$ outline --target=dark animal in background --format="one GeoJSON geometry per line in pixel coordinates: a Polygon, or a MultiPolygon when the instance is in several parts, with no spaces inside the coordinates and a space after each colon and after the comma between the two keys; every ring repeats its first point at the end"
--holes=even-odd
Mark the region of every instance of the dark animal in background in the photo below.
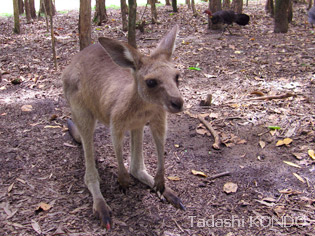
{"type": "Polygon", "coordinates": [[[308,21],[312,26],[313,29],[315,22],[315,6],[313,6],[308,12],[308,21]]]}
{"type": "Polygon", "coordinates": [[[238,24],[239,25],[244,26],[248,24],[249,24],[250,18],[247,14],[243,14],[243,13],[238,14],[231,10],[224,10],[218,11],[212,14],[213,13],[209,10],[205,10],[204,13],[208,14],[211,20],[212,24],[222,24],[226,25],[223,30],[222,35],[226,29],[228,30],[230,34],[232,34],[228,27],[234,23],[234,22],[238,24]]]}

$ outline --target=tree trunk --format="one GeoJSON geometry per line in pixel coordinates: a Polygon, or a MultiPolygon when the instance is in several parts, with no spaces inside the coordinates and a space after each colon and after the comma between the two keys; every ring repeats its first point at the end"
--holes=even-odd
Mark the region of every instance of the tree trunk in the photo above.
{"type": "Polygon", "coordinates": [[[83,49],[91,44],[91,0],[80,0],[80,4],[79,21],[79,36],[80,46],[80,50],[84,50],[83,49]]]}
{"type": "Polygon", "coordinates": [[[93,21],[95,23],[99,26],[101,26],[104,21],[105,23],[108,19],[108,18],[105,5],[105,0],[96,0],[96,7],[94,16],[93,21]]]}
{"type": "Polygon", "coordinates": [[[173,12],[178,12],[177,4],[177,0],[172,0],[172,4],[173,12]]]}
{"type": "Polygon", "coordinates": [[[128,7],[126,3],[126,0],[120,0],[121,8],[122,24],[122,29],[123,31],[127,31],[128,29],[127,15],[128,13],[128,7]]]}
{"type": "Polygon", "coordinates": [[[233,0],[232,5],[232,9],[237,13],[242,13],[243,7],[243,0],[233,0]]]}
{"type": "Polygon", "coordinates": [[[230,9],[231,8],[231,4],[230,0],[223,0],[223,9],[226,10],[230,9]]]}
{"type": "Polygon", "coordinates": [[[273,17],[274,17],[274,1],[272,0],[268,0],[266,1],[265,10],[267,14],[268,12],[270,16],[273,17]]]}
{"type": "Polygon", "coordinates": [[[129,16],[128,23],[128,43],[135,48],[137,48],[136,41],[136,17],[137,5],[136,0],[128,0],[129,8],[129,13],[128,18],[129,16]]]}
{"type": "Polygon", "coordinates": [[[36,19],[36,15],[35,2],[34,0],[29,0],[30,10],[31,17],[32,19],[36,19]]]}
{"type": "Polygon", "coordinates": [[[14,16],[14,30],[13,28],[14,33],[20,34],[20,29],[19,14],[19,4],[18,0],[13,0],[14,16]]]}
{"type": "MultiPolygon", "coordinates": [[[[209,8],[212,13],[216,13],[214,12],[218,11],[222,10],[221,4],[221,0],[212,0],[214,1],[209,1],[209,8]]],[[[221,28],[221,25],[219,24],[212,24],[210,17],[208,17],[208,28],[211,29],[216,30],[221,28]]]]}
{"type": "Polygon", "coordinates": [[[30,5],[29,0],[24,0],[25,8],[27,22],[28,24],[31,23],[32,20],[30,10],[30,5]]]}
{"type": "Polygon", "coordinates": [[[291,23],[293,19],[293,5],[292,0],[289,0],[288,13],[288,23],[291,23]]]}
{"type": "Polygon", "coordinates": [[[195,4],[195,0],[191,0],[191,6],[193,13],[194,16],[197,16],[198,14],[196,10],[195,4]]]}
{"type": "Polygon", "coordinates": [[[23,14],[24,12],[24,5],[23,0],[18,0],[19,12],[19,14],[23,14]]]}
{"type": "Polygon", "coordinates": [[[185,2],[189,10],[191,7],[191,5],[190,0],[186,0],[185,2]]]}
{"type": "Polygon", "coordinates": [[[166,6],[170,6],[171,5],[170,0],[166,0],[165,3],[166,6]]]}
{"type": "Polygon", "coordinates": [[[150,0],[151,12],[152,19],[151,20],[153,24],[157,23],[157,13],[156,9],[155,0],[150,0]]]}
{"type": "Polygon", "coordinates": [[[49,11],[50,19],[51,39],[52,45],[53,59],[56,71],[58,69],[56,53],[55,44],[54,30],[53,25],[53,14],[52,10],[53,11],[52,3],[50,0],[49,4],[50,12],[49,11]]]}
{"type": "MultiPolygon", "coordinates": [[[[51,10],[50,12],[50,2],[48,2],[53,0],[40,0],[40,9],[39,13],[45,13],[45,11],[44,6],[45,6],[47,13],[48,14],[50,14],[51,10]],[[43,5],[44,3],[45,5],[43,5]]],[[[52,14],[55,15],[56,11],[55,4],[54,6],[53,2],[51,2],[52,8],[52,14]]]]}
{"type": "Polygon", "coordinates": [[[287,33],[288,31],[288,16],[289,0],[276,0],[275,3],[275,12],[274,23],[275,21],[274,29],[274,33],[287,33]]]}

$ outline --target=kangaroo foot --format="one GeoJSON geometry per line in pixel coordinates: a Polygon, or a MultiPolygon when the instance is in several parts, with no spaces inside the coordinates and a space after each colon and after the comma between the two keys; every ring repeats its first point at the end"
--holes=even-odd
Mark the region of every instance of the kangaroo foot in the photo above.
{"type": "Polygon", "coordinates": [[[131,183],[131,179],[129,174],[126,170],[126,172],[122,172],[118,173],[118,181],[120,185],[120,189],[125,193],[126,193],[126,191],[131,183]]]}
{"type": "Polygon", "coordinates": [[[112,224],[111,215],[112,215],[111,211],[109,207],[106,203],[104,199],[97,199],[93,204],[93,212],[96,217],[100,219],[101,225],[101,227],[103,227],[109,230],[112,228],[112,224]]]}

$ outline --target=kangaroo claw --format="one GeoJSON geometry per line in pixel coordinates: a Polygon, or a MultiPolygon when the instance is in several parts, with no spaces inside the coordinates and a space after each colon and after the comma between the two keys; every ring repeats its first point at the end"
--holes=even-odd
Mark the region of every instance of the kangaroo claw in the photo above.
{"type": "Polygon", "coordinates": [[[167,201],[175,207],[182,210],[186,210],[186,208],[179,198],[175,195],[174,191],[169,188],[165,188],[165,192],[164,190],[163,195],[167,201]]]}
{"type": "Polygon", "coordinates": [[[107,205],[104,200],[99,200],[101,201],[97,201],[93,207],[93,212],[96,217],[100,219],[101,224],[102,225],[100,226],[105,228],[109,231],[112,227],[112,223],[111,216],[112,214],[110,209],[107,205]]]}

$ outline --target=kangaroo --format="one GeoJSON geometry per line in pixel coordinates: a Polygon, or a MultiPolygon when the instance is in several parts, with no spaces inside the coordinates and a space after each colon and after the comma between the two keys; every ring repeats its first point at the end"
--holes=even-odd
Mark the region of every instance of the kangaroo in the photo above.
{"type": "Polygon", "coordinates": [[[165,141],[167,112],[172,113],[177,113],[183,110],[183,100],[178,88],[179,72],[171,62],[171,57],[175,47],[175,41],[178,31],[177,24],[164,36],[150,56],[142,55],[138,50],[127,44],[116,40],[102,37],[98,39],[99,43],[89,46],[77,54],[62,75],[64,94],[70,106],[72,119],[68,121],[69,131],[76,141],[82,142],[85,160],[85,173],[84,180],[93,198],[93,213],[100,218],[101,225],[109,230],[112,226],[111,211],[102,194],[100,188],[98,171],[95,166],[93,136],[97,120],[109,126],[111,131],[111,136],[116,158],[118,162],[118,182],[124,191],[130,183],[129,173],[138,180],[147,185],[161,195],[170,203],[177,208],[184,210],[185,206],[172,190],[165,185],[164,174],[164,145],[165,141]],[[143,129],[148,123],[150,128],[156,148],[158,161],[156,174],[153,178],[146,170],[142,154],[143,129]],[[122,152],[123,138],[125,131],[130,131],[131,143],[131,158],[129,172],[125,169],[122,152]]]}

